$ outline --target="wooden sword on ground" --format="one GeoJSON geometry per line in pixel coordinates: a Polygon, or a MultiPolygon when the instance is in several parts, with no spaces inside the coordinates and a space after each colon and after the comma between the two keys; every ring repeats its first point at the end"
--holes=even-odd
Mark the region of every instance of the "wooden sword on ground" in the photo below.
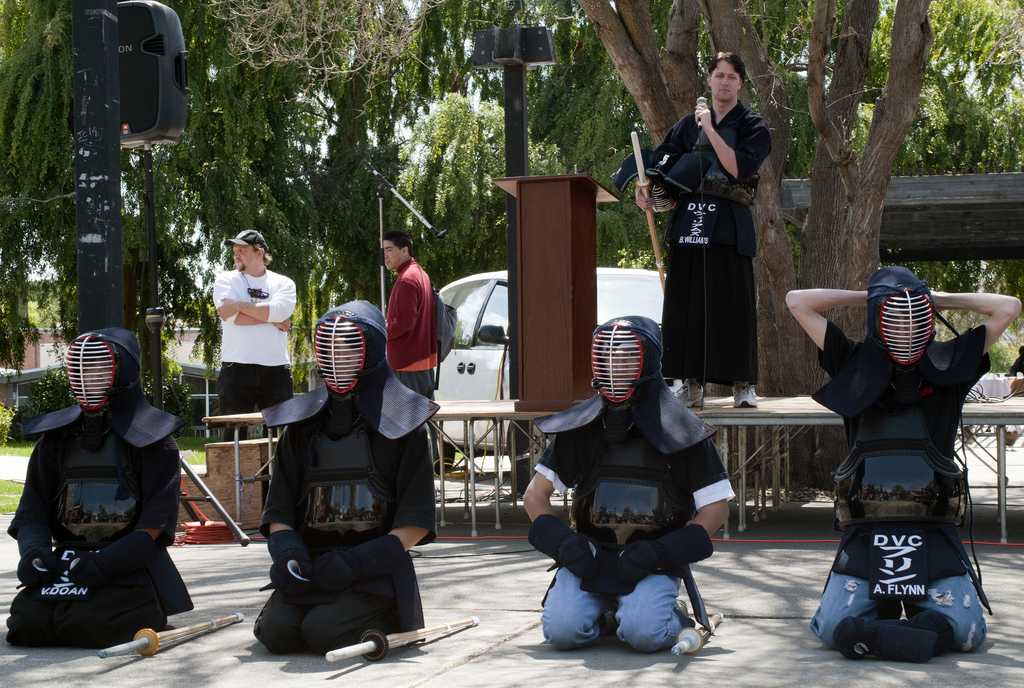
{"type": "Polygon", "coordinates": [[[386,635],[382,632],[377,630],[369,630],[363,634],[360,643],[340,648],[326,653],[325,657],[326,661],[332,663],[361,656],[370,661],[377,661],[384,658],[390,650],[414,643],[448,635],[475,626],[479,625],[479,618],[474,616],[447,624],[443,624],[417,630],[386,635]]]}
{"type": "Polygon", "coordinates": [[[132,641],[99,650],[96,654],[101,658],[126,655],[137,653],[142,656],[153,656],[159,651],[172,645],[179,644],[244,620],[243,614],[237,612],[232,614],[185,627],[159,632],[149,628],[140,629],[135,635],[132,641]]]}

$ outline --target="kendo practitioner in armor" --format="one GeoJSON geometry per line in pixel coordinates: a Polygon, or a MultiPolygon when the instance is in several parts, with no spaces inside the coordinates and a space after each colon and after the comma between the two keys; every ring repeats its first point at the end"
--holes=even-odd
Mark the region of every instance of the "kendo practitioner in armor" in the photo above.
{"type": "Polygon", "coordinates": [[[558,570],[543,602],[542,624],[545,640],[561,650],[587,645],[614,628],[619,638],[640,652],[653,652],[673,646],[682,627],[694,624],[676,602],[682,578],[698,621],[707,626],[707,615],[688,566],[712,555],[711,535],[725,522],[733,492],[711,438],[713,431],[671,394],[662,377],[660,329],[654,321],[637,315],[610,320],[595,330],[592,345],[593,397],[536,423],[551,439],[525,495],[525,507],[531,519],[529,543],[553,559],[558,570]],[[568,487],[575,487],[572,514],[573,528],[561,521],[549,500],[555,488],[564,493],[568,487]]]}
{"type": "Polygon", "coordinates": [[[824,289],[793,291],[786,296],[790,310],[819,349],[819,361],[831,380],[814,394],[814,399],[843,417],[850,454],[835,471],[835,516],[842,538],[820,605],[809,627],[826,644],[852,660],[871,655],[885,659],[922,662],[950,650],[972,651],[985,640],[986,628],[982,607],[988,608],[987,600],[956,529],[963,521],[968,500],[966,472],[952,457],[966,394],[990,366],[987,352],[1021,311],[1018,299],[994,294],[948,294],[933,292],[906,267],[885,267],[873,274],[866,292],[824,289]],[[969,310],[988,317],[983,324],[947,342],[935,340],[935,320],[939,309],[969,310]],[[821,314],[838,306],[862,306],[867,301],[867,332],[863,342],[855,343],[821,314]]]}
{"type": "Polygon", "coordinates": [[[66,373],[77,404],[24,422],[24,434],[39,437],[29,461],[23,494],[8,533],[17,540],[20,554],[17,575],[23,587],[12,602],[6,640],[13,645],[38,646],[56,645],[98,648],[126,642],[141,628],[165,629],[167,617],[194,608],[180,576],[165,548],[174,542],[180,495],[179,450],[172,435],[182,424],[181,419],[152,407],[144,398],[140,383],[140,347],[133,333],[117,327],[82,333],[71,342],[65,357],[66,373]]]}
{"type": "Polygon", "coordinates": [[[440,407],[401,384],[386,361],[386,328],[381,311],[365,301],[352,301],[329,311],[316,322],[313,353],[325,386],[262,411],[268,427],[284,427],[275,452],[273,474],[260,530],[266,536],[273,564],[270,571],[272,594],[255,623],[255,635],[272,653],[291,653],[308,650],[321,654],[356,641],[370,627],[387,633],[415,630],[424,626],[416,575],[407,550],[435,539],[434,480],[424,424],[440,407]]]}
{"type": "MultiPolygon", "coordinates": [[[[648,193],[637,187],[636,203],[639,207],[663,211],[674,210],[667,233],[669,262],[663,310],[664,358],[662,363],[666,377],[684,380],[679,395],[690,406],[701,405],[706,382],[733,386],[735,407],[756,407],[757,347],[755,284],[752,263],[756,250],[755,228],[751,209],[758,182],[757,171],[771,150],[770,130],[765,121],[737,98],[747,78],[743,61],[733,53],[719,52],[707,66],[707,81],[712,97],[710,109],[701,97],[693,113],[682,118],[653,152],[644,151],[650,186],[648,193]]],[[[620,191],[636,174],[635,157],[630,155],[612,178],[620,191]]]]}

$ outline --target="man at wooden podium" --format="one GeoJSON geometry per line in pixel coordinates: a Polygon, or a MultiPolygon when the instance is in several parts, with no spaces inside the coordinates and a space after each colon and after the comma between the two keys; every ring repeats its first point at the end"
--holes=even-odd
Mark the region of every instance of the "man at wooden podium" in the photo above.
{"type": "MultiPolygon", "coordinates": [[[[694,113],[681,119],[649,158],[650,193],[638,186],[636,202],[643,209],[667,210],[675,207],[667,237],[670,253],[662,322],[665,345],[663,366],[666,377],[684,380],[680,395],[689,406],[701,405],[706,382],[733,386],[735,407],[753,407],[758,404],[754,387],[757,376],[756,294],[752,261],[757,249],[751,205],[757,192],[757,170],[771,150],[770,130],[762,118],[737,99],[747,77],[743,61],[733,53],[719,52],[707,67],[707,82],[713,98],[709,108],[705,98],[699,98],[694,113]]],[[[627,160],[614,180],[620,188],[628,182],[631,173],[627,160]]]]}
{"type": "Polygon", "coordinates": [[[593,378],[599,393],[557,414],[538,420],[536,426],[552,437],[523,500],[532,522],[528,538],[534,547],[554,559],[559,568],[543,602],[542,624],[545,641],[560,649],[581,647],[612,631],[635,650],[651,653],[672,646],[683,628],[694,624],[677,602],[681,580],[685,585],[696,620],[709,629],[709,620],[688,565],[711,556],[713,549],[710,537],[725,522],[733,492],[712,440],[713,430],[674,397],[660,374],[661,340],[658,324],[646,317],[628,316],[612,320],[596,329],[592,344],[593,378]],[[549,501],[556,486],[562,492],[574,486],[573,517],[576,530],[563,523],[549,501]]]}

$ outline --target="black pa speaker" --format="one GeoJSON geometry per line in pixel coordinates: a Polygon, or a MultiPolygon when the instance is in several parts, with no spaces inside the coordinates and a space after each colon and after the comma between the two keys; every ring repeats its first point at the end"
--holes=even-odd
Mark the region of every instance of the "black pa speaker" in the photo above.
{"type": "Polygon", "coordinates": [[[180,19],[171,8],[151,0],[127,0],[118,3],[120,76],[121,147],[126,148],[163,143],[174,143],[180,138],[187,121],[187,68],[185,44],[180,19]]]}

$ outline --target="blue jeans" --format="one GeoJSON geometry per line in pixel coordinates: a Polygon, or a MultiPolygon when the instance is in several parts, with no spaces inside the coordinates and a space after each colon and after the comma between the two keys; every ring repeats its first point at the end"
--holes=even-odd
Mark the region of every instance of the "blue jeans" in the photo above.
{"type": "Polygon", "coordinates": [[[679,589],[679,579],[663,575],[651,575],[641,580],[629,594],[616,597],[582,591],[580,579],[566,568],[559,568],[554,584],[548,592],[542,614],[542,624],[545,641],[560,649],[573,649],[593,642],[600,637],[600,618],[606,610],[614,609],[618,625],[617,636],[634,649],[643,652],[655,652],[672,646],[684,625],[692,625],[677,607],[676,600],[679,589]]]}
{"type": "MultiPolygon", "coordinates": [[[[939,579],[928,584],[928,598],[921,601],[903,603],[908,610],[934,610],[944,615],[954,628],[954,648],[966,652],[976,649],[985,639],[987,631],[983,610],[972,582],[967,574],[959,576],[939,579]]],[[[858,617],[876,621],[879,617],[876,601],[870,598],[869,584],[867,580],[833,572],[821,599],[819,607],[810,623],[810,628],[821,641],[829,647],[833,647],[833,634],[836,626],[846,617],[858,617]]]]}

